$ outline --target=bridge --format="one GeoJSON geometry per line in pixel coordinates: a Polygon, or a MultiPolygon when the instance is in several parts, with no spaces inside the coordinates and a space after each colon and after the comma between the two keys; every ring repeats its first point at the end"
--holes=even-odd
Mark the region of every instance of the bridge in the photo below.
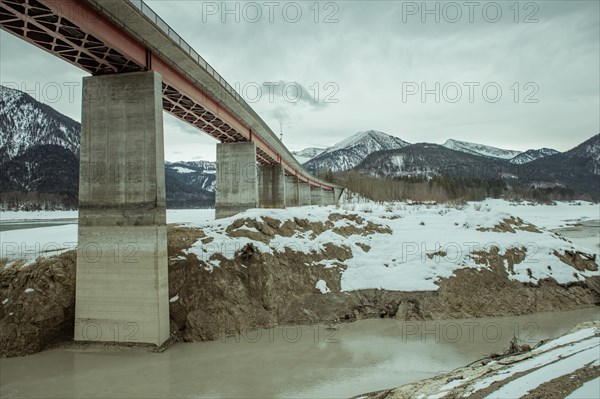
{"type": "Polygon", "coordinates": [[[79,218],[76,294],[75,339],[82,341],[138,342],[160,345],[170,337],[167,255],[163,127],[162,110],[169,113],[218,140],[217,153],[216,218],[228,217],[251,208],[336,204],[342,193],[342,188],[316,178],[306,171],[260,117],[228,83],[184,40],[141,0],[1,0],[0,5],[0,27],[6,31],[90,73],[83,81],[82,124],[80,162],[79,218]]]}

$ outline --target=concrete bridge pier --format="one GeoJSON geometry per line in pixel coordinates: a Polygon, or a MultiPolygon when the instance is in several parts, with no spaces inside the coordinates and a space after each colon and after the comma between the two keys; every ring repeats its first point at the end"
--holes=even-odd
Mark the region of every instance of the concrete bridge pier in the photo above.
{"type": "Polygon", "coordinates": [[[311,204],[312,205],[319,205],[319,206],[323,205],[323,196],[322,191],[323,191],[321,187],[314,186],[310,186],[311,204]]]}
{"type": "Polygon", "coordinates": [[[217,144],[217,159],[216,188],[215,197],[216,195],[215,214],[217,219],[232,216],[249,209],[258,207],[259,199],[258,183],[256,159],[256,146],[254,142],[237,142],[235,143],[221,143],[217,144]]]}
{"type": "Polygon", "coordinates": [[[292,175],[285,176],[285,203],[286,207],[296,207],[300,206],[299,185],[300,183],[297,177],[292,175]]]}
{"type": "Polygon", "coordinates": [[[154,72],[136,72],[84,78],[80,164],[79,218],[74,339],[80,341],[134,342],[160,345],[169,338],[169,308],[168,287],[162,101],[162,77],[154,72]]]}
{"type": "Polygon", "coordinates": [[[286,183],[283,165],[261,165],[259,168],[259,181],[258,185],[259,197],[259,207],[264,208],[285,208],[286,204],[286,183]]]}
{"type": "Polygon", "coordinates": [[[322,204],[325,205],[334,205],[337,203],[336,198],[335,191],[333,190],[322,190],[322,204]]]}
{"type": "Polygon", "coordinates": [[[302,181],[298,181],[299,204],[301,206],[310,206],[311,204],[311,191],[310,187],[308,183],[302,181]]]}

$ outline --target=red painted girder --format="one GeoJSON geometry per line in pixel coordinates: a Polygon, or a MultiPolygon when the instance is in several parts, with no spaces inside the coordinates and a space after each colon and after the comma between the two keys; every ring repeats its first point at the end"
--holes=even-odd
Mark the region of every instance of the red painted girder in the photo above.
{"type": "Polygon", "coordinates": [[[52,10],[55,14],[65,18],[79,27],[84,31],[91,34],[135,63],[155,71],[160,74],[165,82],[200,104],[206,109],[221,119],[248,140],[256,142],[257,146],[269,156],[297,176],[299,180],[331,191],[332,187],[316,182],[304,176],[287,162],[263,140],[258,136],[234,115],[160,57],[155,55],[148,57],[149,50],[141,43],[136,40],[121,28],[115,25],[99,12],[89,5],[81,1],[73,0],[38,0],[52,10]]]}

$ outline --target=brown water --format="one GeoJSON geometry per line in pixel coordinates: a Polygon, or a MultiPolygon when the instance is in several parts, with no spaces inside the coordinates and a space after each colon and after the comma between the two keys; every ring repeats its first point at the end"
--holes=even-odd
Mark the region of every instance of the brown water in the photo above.
{"type": "Polygon", "coordinates": [[[97,397],[108,398],[167,397],[190,398],[210,397],[219,398],[316,398],[347,397],[370,391],[388,388],[421,379],[465,365],[492,352],[502,352],[515,332],[527,342],[532,343],[562,334],[579,322],[599,319],[599,310],[595,308],[576,311],[546,313],[517,317],[427,322],[403,322],[387,319],[367,320],[338,326],[338,330],[330,331],[321,326],[289,327],[258,331],[216,342],[176,344],[163,353],[127,352],[100,353],[60,349],[20,358],[0,359],[0,394],[3,398],[19,397],[68,398],[97,397]]]}

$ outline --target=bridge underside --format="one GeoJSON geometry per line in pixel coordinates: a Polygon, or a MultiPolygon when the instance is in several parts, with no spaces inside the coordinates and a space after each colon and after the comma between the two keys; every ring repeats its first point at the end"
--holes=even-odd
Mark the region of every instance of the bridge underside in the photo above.
{"type": "MultiPolygon", "coordinates": [[[[0,7],[0,23],[5,30],[96,76],[108,74],[114,74],[161,69],[159,60],[148,51],[143,61],[122,53],[102,39],[91,34],[72,20],[84,20],[79,22],[99,22],[102,18],[92,9],[82,4],[78,7],[72,6],[72,2],[55,0],[45,3],[35,0],[2,0],[0,7]],[[153,66],[153,61],[158,64],[153,66]]],[[[251,140],[206,107],[202,102],[196,101],[172,84],[162,82],[162,106],[165,111],[194,126],[221,142],[247,142],[251,140]]],[[[259,164],[278,164],[278,157],[269,154],[261,148],[257,148],[256,159],[259,164]]],[[[107,34],[116,28],[107,26],[107,34]]],[[[208,96],[204,94],[201,98],[205,100],[208,96]]],[[[162,70],[158,70],[161,75],[165,75],[162,70]]]]}
{"type": "MultiPolygon", "coordinates": [[[[9,32],[92,74],[84,79],[81,147],[75,340],[91,341],[139,342],[160,345],[169,337],[169,312],[162,109],[218,140],[217,155],[216,217],[227,217],[251,208],[334,204],[340,196],[339,192],[306,174],[295,161],[291,164],[282,158],[281,143],[271,148],[272,138],[262,137],[213,96],[208,88],[201,87],[127,33],[128,27],[115,25],[91,5],[96,0],[1,0],[0,5],[0,27],[9,32]]],[[[128,1],[105,0],[102,4],[131,7],[128,1]]]]}

